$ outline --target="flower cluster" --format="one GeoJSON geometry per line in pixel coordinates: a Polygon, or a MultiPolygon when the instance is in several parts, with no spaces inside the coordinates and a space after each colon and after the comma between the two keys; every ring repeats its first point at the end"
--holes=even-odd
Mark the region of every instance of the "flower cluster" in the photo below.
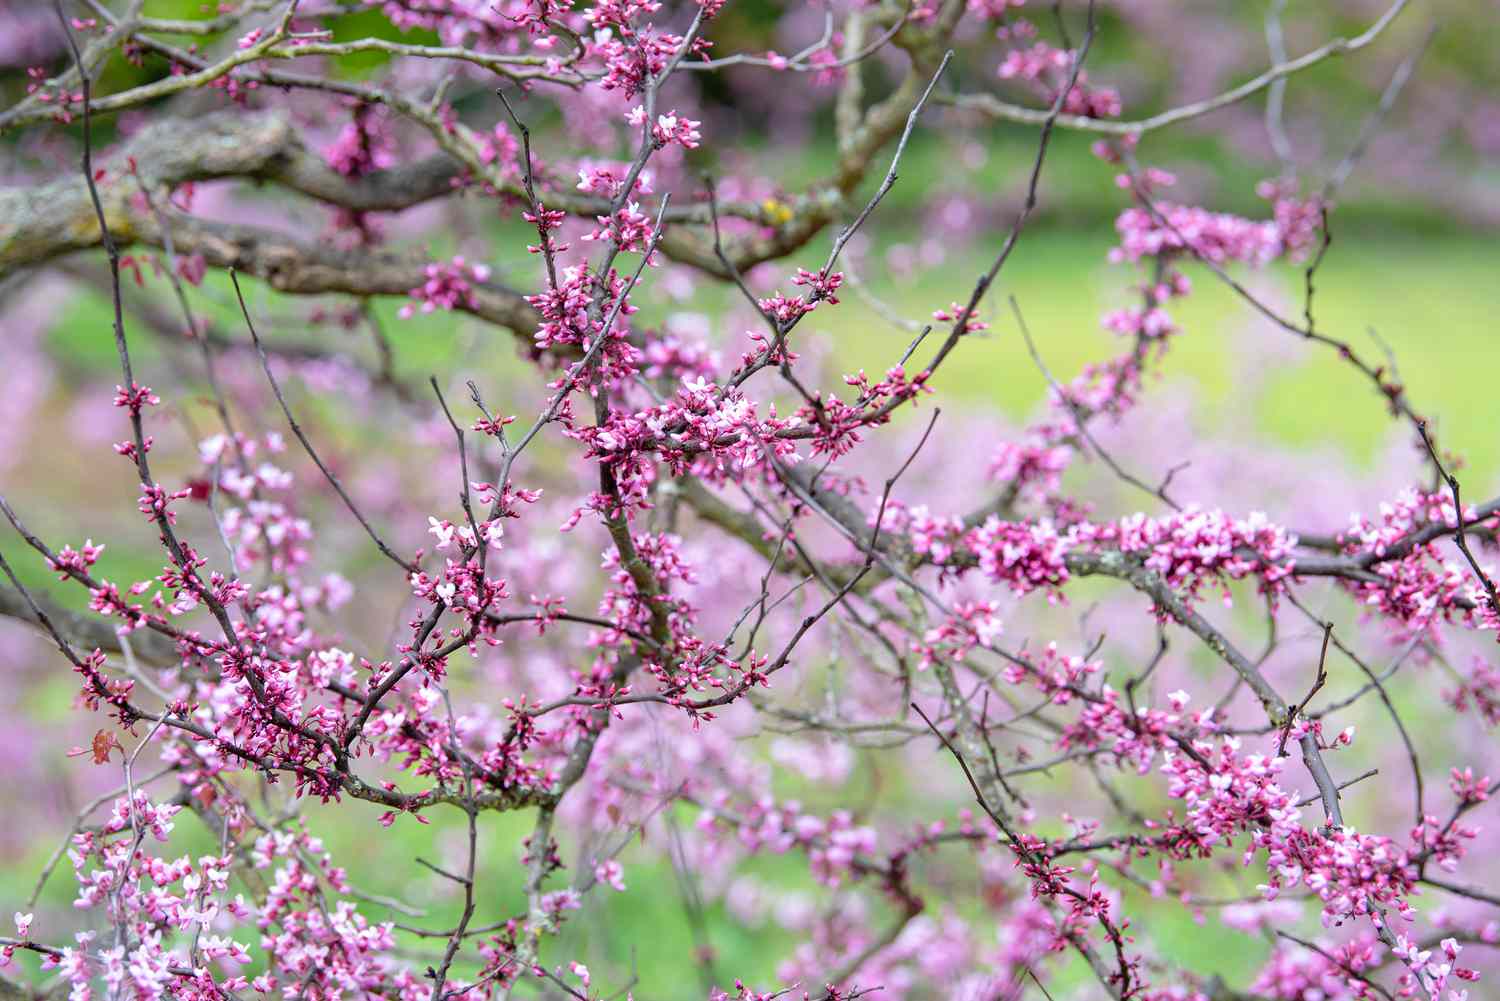
{"type": "MultiPolygon", "coordinates": [[[[1244,518],[1233,518],[1220,511],[1191,507],[1163,518],[1148,518],[1140,513],[1105,525],[1079,525],[1072,530],[1073,543],[1097,549],[1108,547],[1141,558],[1144,566],[1159,573],[1170,586],[1196,598],[1208,581],[1226,582],[1254,576],[1264,592],[1275,595],[1295,570],[1296,537],[1258,511],[1244,518]]],[[[1224,601],[1230,603],[1229,589],[1223,585],[1224,601]]]]}
{"type": "Polygon", "coordinates": [[[451,311],[458,308],[477,309],[474,285],[486,282],[491,274],[488,265],[468,263],[462,255],[457,255],[448,262],[431,262],[424,267],[425,282],[409,291],[408,296],[413,302],[403,306],[400,311],[401,318],[411,318],[419,310],[423,313],[431,313],[439,309],[451,311]]]}
{"type": "Polygon", "coordinates": [[[1277,218],[1257,221],[1240,216],[1157,200],[1154,205],[1130,208],[1121,213],[1116,225],[1121,245],[1111,253],[1112,260],[1133,261],[1187,250],[1219,266],[1233,262],[1261,265],[1302,248],[1311,240],[1313,231],[1307,224],[1308,211],[1285,206],[1278,209],[1277,218]]]}
{"type": "MultiPolygon", "coordinates": [[[[1057,95],[1070,78],[1078,54],[1037,40],[1030,48],[1016,48],[1008,52],[998,69],[998,76],[1004,80],[1018,80],[1031,84],[1048,103],[1057,101],[1057,95]]],[[[1117,117],[1122,109],[1121,97],[1113,88],[1089,86],[1087,72],[1080,70],[1062,103],[1062,110],[1068,114],[1098,118],[1117,117]]],[[[1004,2],[1000,14],[988,10],[989,16],[1003,16],[1004,2]]]]}
{"type": "MultiPolygon", "coordinates": [[[[1369,576],[1341,581],[1342,586],[1400,630],[1418,634],[1440,621],[1460,621],[1474,628],[1493,630],[1500,624],[1489,607],[1482,587],[1457,555],[1444,555],[1437,537],[1423,540],[1426,528],[1434,527],[1456,529],[1459,521],[1450,494],[1407,490],[1393,501],[1382,503],[1375,517],[1355,515],[1339,538],[1345,553],[1360,555],[1369,576]]],[[[1484,531],[1484,524],[1476,520],[1472,509],[1465,511],[1465,525],[1484,531]]],[[[1491,519],[1487,531],[1495,531],[1495,519],[1491,519]]],[[[1482,682],[1482,672],[1475,677],[1482,682]]]]}
{"type": "Polygon", "coordinates": [[[377,170],[389,168],[396,163],[395,141],[389,117],[380,106],[361,104],[356,106],[351,121],[343,126],[334,140],[324,150],[324,157],[335,171],[346,177],[359,177],[377,170]]]}

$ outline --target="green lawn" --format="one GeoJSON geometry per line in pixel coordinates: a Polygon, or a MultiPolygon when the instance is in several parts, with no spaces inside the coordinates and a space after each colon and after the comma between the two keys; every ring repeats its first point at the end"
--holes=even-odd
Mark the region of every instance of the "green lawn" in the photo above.
{"type": "MultiPolygon", "coordinates": [[[[1495,319],[1500,302],[1500,247],[1480,236],[1428,237],[1401,233],[1386,239],[1371,234],[1336,240],[1316,278],[1314,313],[1319,331],[1343,339],[1372,364],[1383,363],[1388,345],[1416,408],[1435,420],[1445,443],[1471,462],[1465,479],[1491,486],[1500,471],[1500,435],[1495,427],[1494,377],[1500,362],[1495,319]]],[[[1023,418],[1042,400],[1046,385],[1019,336],[1004,299],[1014,295],[1048,368],[1062,381],[1123,348],[1118,338],[1098,325],[1103,312],[1129,303],[1134,270],[1105,261],[1109,235],[1054,231],[1025,234],[984,307],[992,330],[964,344],[935,380],[941,397],[1023,418]]],[[[1160,369],[1166,379],[1190,380],[1210,407],[1224,402],[1233,383],[1247,375],[1236,360],[1235,342],[1264,338],[1276,371],[1254,375],[1265,380],[1265,393],[1254,414],[1216,413],[1222,420],[1247,421],[1290,446],[1336,445],[1367,462],[1394,432],[1382,398],[1365,378],[1325,346],[1308,344],[1264,319],[1205,268],[1186,266],[1195,288],[1191,297],[1169,307],[1183,330],[1160,369]]],[[[807,322],[837,339],[839,356],[876,372],[900,358],[911,336],[882,319],[855,294],[835,309],[822,309],[807,322]]],[[[988,259],[967,253],[957,263],[880,296],[907,317],[923,320],[935,306],[965,298],[988,259]]],[[[1286,316],[1302,320],[1304,270],[1280,265],[1263,273],[1237,274],[1286,316]]]]}

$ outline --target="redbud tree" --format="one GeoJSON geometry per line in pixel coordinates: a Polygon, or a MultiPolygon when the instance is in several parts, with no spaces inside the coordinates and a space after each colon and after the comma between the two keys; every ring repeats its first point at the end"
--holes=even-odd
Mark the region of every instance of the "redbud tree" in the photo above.
{"type": "Polygon", "coordinates": [[[57,537],[9,499],[3,612],[39,630],[92,738],[67,761],[113,784],[66,829],[27,834],[58,846],[2,936],[6,996],[105,999],[905,998],[1468,999],[1499,933],[1492,866],[1471,855],[1492,782],[1483,729],[1500,719],[1495,560],[1500,503],[1464,493],[1462,466],[1377,346],[1319,322],[1315,292],[1343,185],[1413,74],[1418,51],[1402,58],[1347,156],[1298,169],[1282,114],[1299,73],[1376,50],[1415,15],[1397,0],[1347,32],[1299,49],[1270,3],[1263,70],[1212,96],[1135,110],[1090,54],[1107,47],[1174,60],[1106,4],[1012,0],[859,0],[736,10],[736,0],[235,0],[178,18],[142,0],[71,0],[11,15],[39,52],[0,122],[0,136],[55,169],[8,172],[0,197],[0,275],[24,287],[55,267],[95,276],[113,304],[110,322],[86,333],[116,364],[92,488],[57,537]],[[1359,494],[1336,463],[1273,475],[1237,450],[1232,427],[1196,429],[1206,448],[1164,445],[1160,369],[1186,331],[1172,313],[1197,284],[1225,285],[1258,331],[1337,359],[1340,393],[1410,439],[1403,487],[1359,494]],[[1072,134],[1092,140],[1097,185],[1118,204],[1112,265],[1131,285],[1103,320],[1118,349],[1072,374],[1048,368],[1046,337],[1006,281],[1048,192],[1049,150],[1072,134]],[[998,121],[1027,145],[1016,201],[976,235],[986,265],[910,318],[856,274],[891,192],[925,187],[915,228],[942,239],[942,177],[904,173],[909,147],[981,149],[998,121]],[[1219,212],[1147,155],[1148,138],[1238,106],[1252,109],[1282,167],[1258,186],[1259,214],[1219,212]],[[1026,427],[946,409],[936,383],[981,337],[1024,340],[1049,390],[1026,427]],[[878,370],[845,371],[810,331],[856,294],[903,332],[878,370]],[[465,315],[509,376],[435,352],[426,385],[398,373],[387,329],[449,331],[465,315]],[[680,890],[693,936],[662,969],[631,970],[631,949],[659,938],[640,902],[680,890]],[[771,967],[712,937],[727,921],[785,931],[771,967]],[[110,569],[116,531],[158,548],[139,580],[110,569]],[[1276,261],[1297,276],[1301,303],[1261,294],[1253,275],[1276,261]],[[742,43],[755,17],[786,18],[786,52],[742,43]],[[395,867],[428,899],[398,899],[360,886],[395,867]],[[725,114],[726,89],[757,80],[766,113],[725,114]],[[710,320],[684,304],[708,287],[734,299],[710,320]],[[428,851],[402,854],[397,837],[425,826],[428,851]],[[94,520],[134,501],[133,528],[94,520]],[[377,346],[377,365],[356,362],[355,335],[377,346]],[[1254,967],[1227,959],[1252,942],[1254,967]]]}

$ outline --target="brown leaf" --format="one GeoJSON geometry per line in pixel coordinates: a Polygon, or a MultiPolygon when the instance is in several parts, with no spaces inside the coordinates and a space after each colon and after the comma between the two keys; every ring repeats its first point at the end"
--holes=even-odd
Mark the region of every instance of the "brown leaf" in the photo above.
{"type": "Polygon", "coordinates": [[[108,763],[111,751],[118,747],[124,755],[124,748],[113,733],[101,728],[94,736],[92,742],[93,760],[95,764],[103,764],[108,763]]]}

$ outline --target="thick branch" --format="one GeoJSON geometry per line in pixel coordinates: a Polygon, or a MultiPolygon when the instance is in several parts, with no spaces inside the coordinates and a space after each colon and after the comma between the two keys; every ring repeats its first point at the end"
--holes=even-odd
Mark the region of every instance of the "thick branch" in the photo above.
{"type": "MultiPolygon", "coordinates": [[[[424,258],[384,251],[339,250],[262,227],[205,221],[173,212],[161,214],[169,230],[165,234],[157,217],[136,209],[124,184],[104,188],[105,214],[117,245],[143,244],[162,249],[169,235],[178,256],[201,255],[208,267],[234,270],[260,278],[279,291],[292,294],[348,294],[360,296],[405,296],[426,281],[424,258]]],[[[61,181],[30,192],[12,190],[0,194],[0,278],[18,269],[43,263],[71,252],[100,246],[101,232],[82,183],[61,181]]],[[[472,301],[458,304],[458,309],[528,336],[538,323],[536,315],[520,293],[496,283],[473,283],[472,301]]]]}
{"type": "MultiPolygon", "coordinates": [[[[113,653],[123,653],[124,647],[113,623],[96,615],[76,612],[66,608],[39,593],[34,593],[31,598],[56,629],[72,643],[83,649],[97,649],[113,653]]],[[[179,663],[181,659],[174,642],[166,636],[140,629],[129,637],[131,652],[141,662],[160,667],[179,663]]],[[[0,583],[0,615],[30,623],[45,633],[45,627],[23,595],[12,587],[0,583]]]]}

